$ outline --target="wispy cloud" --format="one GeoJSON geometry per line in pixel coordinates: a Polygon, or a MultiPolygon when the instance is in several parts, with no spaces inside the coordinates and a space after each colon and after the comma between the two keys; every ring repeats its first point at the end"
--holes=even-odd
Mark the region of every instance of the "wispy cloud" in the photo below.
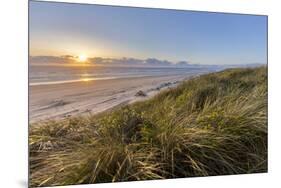
{"type": "MultiPolygon", "coordinates": [[[[109,58],[95,57],[92,57],[88,58],[87,63],[100,65],[104,65],[129,66],[161,66],[159,67],[166,66],[188,66],[190,65],[187,61],[173,62],[165,60],[160,60],[156,58],[139,59],[133,58],[125,58],[127,57],[121,58],[109,58]]],[[[66,64],[77,63],[77,57],[69,55],[66,55],[62,56],[30,56],[30,63],[35,64],[66,64]]]]}

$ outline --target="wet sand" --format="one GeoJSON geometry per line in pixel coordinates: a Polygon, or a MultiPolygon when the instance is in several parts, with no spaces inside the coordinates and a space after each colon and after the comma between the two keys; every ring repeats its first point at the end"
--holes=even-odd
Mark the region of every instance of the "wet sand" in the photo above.
{"type": "Polygon", "coordinates": [[[107,110],[120,104],[132,102],[145,99],[154,95],[160,91],[170,87],[174,87],[181,81],[186,78],[182,75],[178,76],[152,76],[142,77],[124,78],[104,80],[98,80],[84,81],[71,83],[44,85],[29,86],[29,117],[30,123],[52,119],[59,119],[84,114],[95,114],[107,110]],[[141,90],[147,95],[145,96],[136,96],[136,93],[141,90]]]}

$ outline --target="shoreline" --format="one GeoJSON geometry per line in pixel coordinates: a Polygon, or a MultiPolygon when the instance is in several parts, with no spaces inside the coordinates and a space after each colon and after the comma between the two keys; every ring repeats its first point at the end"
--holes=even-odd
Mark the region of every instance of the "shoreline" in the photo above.
{"type": "MultiPolygon", "coordinates": [[[[147,75],[143,76],[138,76],[134,75],[134,76],[115,77],[107,77],[89,78],[85,78],[69,80],[50,81],[44,82],[37,82],[29,83],[29,86],[34,86],[51,85],[66,84],[70,83],[83,82],[95,81],[102,80],[111,80],[124,79],[137,78],[152,77],[156,77],[156,76],[147,75]]],[[[158,77],[166,77],[166,74],[165,76],[161,75],[157,76],[158,77]]],[[[171,76],[173,76],[172,74],[171,76]]]]}
{"type": "Polygon", "coordinates": [[[180,82],[189,78],[195,75],[199,75],[198,73],[190,75],[151,76],[123,78],[100,80],[91,80],[61,84],[41,85],[30,85],[29,88],[30,93],[29,104],[29,123],[37,123],[42,121],[55,120],[59,120],[74,116],[83,115],[91,115],[103,112],[114,108],[120,105],[148,99],[162,91],[168,88],[177,86],[180,82]],[[136,94],[141,91],[144,93],[144,96],[136,94]]]}

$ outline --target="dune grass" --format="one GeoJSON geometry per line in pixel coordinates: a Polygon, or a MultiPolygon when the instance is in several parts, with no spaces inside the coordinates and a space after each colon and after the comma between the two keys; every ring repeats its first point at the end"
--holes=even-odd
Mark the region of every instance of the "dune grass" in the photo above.
{"type": "Polygon", "coordinates": [[[44,122],[30,125],[29,141],[30,149],[30,186],[45,186],[96,183],[173,178],[235,174],[267,172],[267,67],[239,69],[232,69],[200,76],[184,82],[175,88],[167,90],[148,100],[124,106],[114,110],[89,117],[73,117],[65,120],[44,122]]]}

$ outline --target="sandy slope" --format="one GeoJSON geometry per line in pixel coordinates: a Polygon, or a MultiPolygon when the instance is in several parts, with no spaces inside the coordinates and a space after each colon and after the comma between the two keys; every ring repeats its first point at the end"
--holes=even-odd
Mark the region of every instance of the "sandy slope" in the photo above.
{"type": "Polygon", "coordinates": [[[85,81],[70,83],[49,85],[31,86],[29,88],[29,113],[30,123],[42,120],[53,119],[57,119],[80,114],[91,114],[100,112],[106,110],[122,103],[126,103],[142,99],[146,97],[136,97],[135,95],[140,89],[149,95],[146,98],[157,93],[160,87],[162,90],[168,87],[172,87],[182,80],[185,78],[182,76],[169,76],[147,77],[125,78],[107,80],[85,81]],[[166,83],[172,83],[168,86],[163,85],[166,83]]]}

